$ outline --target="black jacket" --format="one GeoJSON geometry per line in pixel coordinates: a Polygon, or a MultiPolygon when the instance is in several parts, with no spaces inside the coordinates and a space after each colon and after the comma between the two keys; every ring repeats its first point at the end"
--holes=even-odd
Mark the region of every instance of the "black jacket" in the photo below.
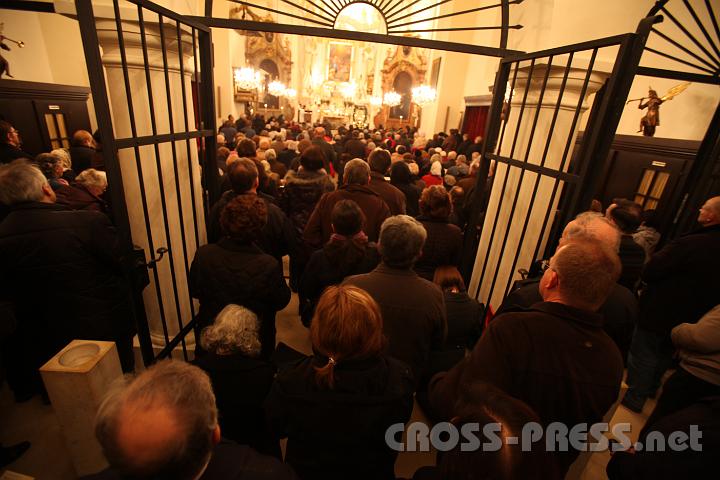
{"type": "Polygon", "coordinates": [[[315,171],[307,171],[302,169],[298,172],[290,172],[285,179],[286,184],[278,199],[279,206],[289,219],[292,225],[295,241],[301,245],[303,232],[314,209],[323,194],[334,191],[335,187],[328,175],[315,171]]]}
{"type": "Polygon", "coordinates": [[[36,369],[73,339],[110,340],[126,339],[135,334],[129,286],[121,270],[119,240],[107,216],[97,212],[85,211],[70,211],[59,205],[50,203],[29,202],[14,206],[0,226],[0,300],[10,301],[14,306],[19,329],[15,332],[15,343],[24,344],[23,359],[17,359],[19,367],[36,369]]]}
{"type": "Polygon", "coordinates": [[[260,334],[265,356],[274,349],[274,335],[275,331],[274,318],[275,312],[284,308],[290,300],[290,291],[283,277],[282,265],[273,257],[264,253],[257,246],[239,243],[225,236],[218,243],[201,246],[197,251],[190,270],[190,291],[193,297],[200,300],[198,319],[199,327],[208,326],[225,306],[232,304],[244,306],[258,315],[261,325],[260,334]]]}
{"type": "MultiPolygon", "coordinates": [[[[294,253],[296,242],[291,223],[279,207],[263,195],[257,194],[265,202],[267,209],[267,223],[259,233],[256,243],[263,251],[281,261],[283,256],[294,253]]],[[[208,243],[216,243],[224,236],[220,224],[220,219],[222,211],[227,204],[239,194],[230,189],[224,193],[211,209],[208,219],[208,243]]],[[[254,193],[244,193],[249,196],[254,193]]]]}
{"type": "Polygon", "coordinates": [[[211,380],[219,414],[219,421],[223,437],[251,447],[263,453],[270,454],[277,453],[277,443],[271,441],[265,420],[265,412],[263,404],[272,384],[276,370],[273,364],[265,360],[251,358],[239,353],[219,355],[212,352],[195,359],[194,363],[205,371],[211,380]]]}
{"type": "Polygon", "coordinates": [[[299,286],[298,292],[300,299],[307,299],[307,305],[301,305],[301,316],[304,323],[308,325],[312,317],[318,300],[325,288],[329,286],[341,283],[346,276],[367,273],[373,270],[379,264],[379,256],[376,244],[371,242],[366,245],[364,258],[358,263],[345,275],[340,271],[338,261],[330,257],[327,252],[331,247],[332,239],[326,247],[313,253],[305,267],[299,286]]]}
{"type": "MultiPolygon", "coordinates": [[[[440,419],[448,420],[454,415],[453,403],[461,383],[483,380],[500,388],[510,395],[525,402],[537,413],[545,427],[556,420],[569,427],[582,423],[592,424],[600,421],[611,406],[617,399],[623,374],[623,365],[618,349],[602,329],[602,317],[598,314],[553,302],[541,302],[526,310],[506,313],[497,317],[491,322],[469,357],[448,372],[435,375],[430,384],[430,401],[440,419]]],[[[564,474],[579,453],[572,450],[556,455],[560,471],[564,474]]]]}
{"type": "Polygon", "coordinates": [[[450,223],[446,220],[438,220],[420,215],[418,219],[424,226],[427,232],[427,238],[423,247],[421,256],[415,264],[414,270],[422,277],[432,282],[435,270],[438,266],[449,265],[459,266],[462,252],[463,239],[462,232],[458,226],[450,223]]]}
{"type": "Polygon", "coordinates": [[[327,365],[327,358],[315,356],[304,360],[279,373],[265,404],[272,428],[279,438],[287,437],[286,460],[303,480],[344,479],[372,480],[394,479],[394,465],[397,454],[386,445],[385,432],[391,424],[404,423],[409,419],[413,404],[413,381],[407,365],[388,357],[378,357],[362,360],[339,362],[335,367],[335,388],[331,390],[319,387],[315,380],[315,368],[327,365]]]}
{"type": "Polygon", "coordinates": [[[21,158],[26,158],[32,160],[34,156],[24,151],[9,144],[2,142],[4,143],[0,143],[0,164],[4,164],[12,162],[14,160],[21,158]]]}
{"type": "Polygon", "coordinates": [[[621,241],[618,254],[622,265],[622,271],[618,283],[624,286],[633,292],[635,292],[639,281],[641,273],[645,264],[645,251],[643,247],[636,243],[632,236],[624,233],[621,237],[621,241]]]}
{"type": "Polygon", "coordinates": [[[75,173],[78,174],[87,169],[91,168],[93,165],[93,161],[96,155],[96,149],[84,146],[72,146],[69,150],[72,164],[72,168],[75,173]]]}
{"type": "MultiPolygon", "coordinates": [[[[237,444],[223,439],[219,444],[214,447],[210,461],[204,473],[198,480],[297,480],[297,477],[290,467],[283,464],[278,460],[269,456],[261,455],[248,446],[237,444]]],[[[84,477],[83,480],[125,480],[125,478],[115,471],[108,469],[96,474],[84,477]]]]}
{"type": "Polygon", "coordinates": [[[720,225],[706,227],[672,241],[653,255],[645,267],[642,278],[646,285],[640,298],[640,314],[638,325],[645,330],[668,335],[673,328],[681,323],[695,323],[708,311],[720,303],[720,229],[720,225]]]}
{"type": "Polygon", "coordinates": [[[337,155],[333,146],[321,138],[315,138],[312,140],[312,144],[321,148],[325,156],[325,167],[327,172],[330,173],[329,165],[332,164],[337,171],[337,155]]]}

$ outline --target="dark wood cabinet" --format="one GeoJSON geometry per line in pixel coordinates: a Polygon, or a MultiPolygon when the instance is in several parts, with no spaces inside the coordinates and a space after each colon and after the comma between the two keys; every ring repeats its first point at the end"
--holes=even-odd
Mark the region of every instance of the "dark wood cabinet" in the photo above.
{"type": "Polygon", "coordinates": [[[0,83],[0,118],[9,122],[19,131],[23,142],[22,149],[34,155],[57,148],[68,147],[73,132],[81,129],[91,131],[91,127],[88,109],[89,88],[72,86],[10,80],[2,79],[0,83]]]}

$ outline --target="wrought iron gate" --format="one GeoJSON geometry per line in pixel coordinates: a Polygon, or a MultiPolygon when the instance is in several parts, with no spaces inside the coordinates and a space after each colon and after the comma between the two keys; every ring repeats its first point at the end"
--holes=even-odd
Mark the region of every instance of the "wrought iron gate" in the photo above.
{"type": "Polygon", "coordinates": [[[580,211],[588,209],[601,177],[603,167],[650,29],[661,17],[652,17],[642,20],[636,33],[621,35],[559,48],[503,58],[497,75],[483,153],[484,162],[477,178],[485,179],[492,161],[496,162],[496,172],[487,195],[483,195],[483,182],[474,189],[473,210],[468,228],[466,249],[473,257],[466,259],[466,267],[471,266],[470,293],[490,307],[497,308],[517,277],[516,268],[526,268],[535,260],[546,257],[555,247],[560,229],[580,211]],[[595,94],[580,152],[576,158],[570,158],[586,100],[594,90],[595,94]],[[606,79],[598,76],[594,70],[601,59],[612,55],[613,66],[606,79]]]}
{"type": "Polygon", "coordinates": [[[197,307],[188,290],[189,267],[197,247],[205,242],[205,212],[209,202],[217,196],[217,171],[215,167],[215,129],[212,65],[211,33],[208,27],[150,2],[139,0],[114,1],[112,7],[93,7],[91,0],[75,0],[76,7],[102,143],[114,219],[128,251],[134,247],[138,254],[135,267],[145,274],[150,268],[149,285],[142,292],[142,280],[137,282],[135,300],[140,345],[145,364],[168,355],[180,344],[187,360],[186,335],[192,330],[197,307]]]}

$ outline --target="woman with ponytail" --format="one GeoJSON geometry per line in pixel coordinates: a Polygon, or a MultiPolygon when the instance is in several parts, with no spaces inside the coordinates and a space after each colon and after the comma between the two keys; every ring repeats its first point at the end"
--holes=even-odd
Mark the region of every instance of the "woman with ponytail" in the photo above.
{"type": "Polygon", "coordinates": [[[277,377],[266,402],[270,425],[277,438],[288,438],[285,459],[303,480],[344,479],[394,479],[394,464],[398,453],[387,447],[384,432],[393,424],[404,423],[409,419],[413,404],[413,381],[409,368],[399,361],[386,356],[381,314],[377,304],[364,290],[349,286],[329,286],[318,301],[311,327],[311,337],[314,355],[280,372],[277,377]]]}
{"type": "Polygon", "coordinates": [[[368,273],[373,270],[379,263],[379,256],[375,242],[370,242],[363,231],[364,215],[358,204],[352,200],[341,200],[334,205],[331,215],[333,233],[330,239],[321,250],[314,252],[305,268],[298,291],[301,302],[301,319],[304,325],[308,326],[313,316],[316,305],[321,294],[327,286],[340,284],[346,276],[368,273]]]}

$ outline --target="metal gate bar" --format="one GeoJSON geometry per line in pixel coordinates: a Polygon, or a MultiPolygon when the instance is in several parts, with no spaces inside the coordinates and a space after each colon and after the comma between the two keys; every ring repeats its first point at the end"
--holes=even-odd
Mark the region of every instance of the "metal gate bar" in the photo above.
{"type": "Polygon", "coordinates": [[[133,19],[122,18],[119,0],[114,0],[110,19],[116,31],[119,61],[116,65],[123,71],[116,76],[125,89],[124,97],[127,108],[115,113],[128,128],[129,137],[116,139],[110,112],[109,92],[100,55],[98,34],[91,0],[75,0],[96,109],[98,122],[105,146],[104,155],[117,226],[129,249],[132,245],[129,213],[126,205],[119,153],[128,150],[123,162],[125,170],[132,164],[133,189],[139,189],[137,217],[136,227],[142,228],[142,241],[150,251],[144,262],[153,270],[152,279],[156,292],[143,300],[154,303],[158,331],[165,345],[158,353],[154,353],[147,317],[140,292],[135,292],[140,344],[145,365],[170,354],[175,346],[181,346],[183,357],[188,360],[188,347],[185,337],[194,325],[196,306],[188,291],[186,299],[181,293],[188,275],[191,257],[201,241],[199,210],[207,212],[207,203],[197,204],[195,183],[203,182],[201,190],[204,201],[212,199],[206,192],[216,190],[214,115],[205,105],[213,103],[211,33],[208,27],[145,0],[126,0],[135,7],[128,10],[133,19]],[[150,46],[147,20],[157,21],[162,59],[154,56],[152,66],[149,52],[150,46]],[[170,76],[169,45],[177,40],[180,88],[176,85],[178,80],[170,76]],[[162,257],[151,259],[159,244],[157,234],[164,235],[169,258],[165,267],[156,264],[162,257]],[[131,67],[126,38],[128,34],[135,36],[137,52],[131,67]],[[191,141],[195,146],[204,173],[201,177],[196,176],[191,141]],[[186,87],[186,74],[192,75],[187,81],[201,81],[198,88],[191,93],[186,87]],[[150,134],[139,135],[141,117],[147,119],[150,134]],[[193,115],[187,96],[196,93],[198,108],[193,115]],[[176,321],[178,333],[171,339],[169,321],[176,321]],[[136,20],[139,30],[123,30],[124,25],[136,20]],[[136,92],[146,95],[147,105],[137,103],[136,92]],[[142,77],[146,85],[133,92],[130,86],[139,82],[142,77]],[[192,55],[192,72],[185,68],[185,60],[192,55]],[[161,65],[164,71],[162,78],[153,71],[161,65]],[[174,174],[174,180],[165,184],[166,174],[174,174]],[[164,120],[165,108],[162,101],[167,101],[168,121],[164,120]],[[182,191],[188,181],[190,198],[182,191]],[[153,205],[159,205],[158,212],[150,211],[152,198],[153,205]],[[175,114],[184,114],[184,120],[176,121],[175,114]],[[143,171],[151,165],[157,172],[143,171]],[[183,153],[188,165],[180,164],[183,153]],[[152,146],[151,153],[140,149],[152,146]],[[173,92],[183,94],[180,101],[173,92]],[[185,142],[185,148],[180,147],[176,142],[185,142]],[[169,143],[169,148],[159,146],[169,143]]]}
{"type": "Polygon", "coordinates": [[[547,236],[552,217],[559,228],[589,205],[589,201],[595,193],[596,181],[593,174],[603,165],[610,143],[603,140],[608,135],[613,136],[623,107],[617,101],[624,102],[651,25],[660,19],[652,18],[641,21],[637,32],[503,59],[501,69],[506,79],[510,69],[514,69],[509,102],[513,97],[519,69],[523,69],[526,80],[522,101],[511,108],[519,112],[511,112],[500,127],[505,84],[495,86],[491,121],[487,128],[483,154],[484,166],[478,177],[474,201],[479,204],[478,196],[491,160],[498,161],[496,176],[504,164],[502,184],[494,177],[492,198],[485,198],[481,210],[492,204],[492,210],[484,216],[484,228],[490,228],[484,239],[473,231],[479,225],[480,215],[474,215],[475,224],[470,224],[468,235],[474,236],[474,244],[483,249],[477,255],[478,265],[472,282],[472,294],[487,305],[506,296],[511,287],[522,252],[532,252],[532,258],[537,259],[543,245],[553,251],[559,229],[555,227],[555,235],[547,236]],[[546,164],[553,138],[557,138],[556,126],[573,61],[580,51],[588,51],[590,56],[579,95],[569,127],[561,158],[556,158],[557,168],[548,168],[546,164]],[[607,91],[600,90],[595,97],[587,128],[590,133],[584,141],[582,154],[571,165],[570,171],[566,172],[574,137],[599,51],[618,47],[614,68],[605,86],[607,91]],[[545,97],[550,73],[557,56],[568,56],[563,72],[557,100],[554,105],[541,156],[533,155],[535,161],[531,163],[531,151],[538,152],[537,127],[545,97]],[[552,189],[544,212],[536,212],[538,193],[543,178],[554,181],[543,188],[552,189]],[[535,245],[528,244],[527,236],[531,216],[543,219],[535,245]],[[541,79],[536,72],[540,63],[546,68],[537,97],[528,106],[528,97],[532,82],[541,79]],[[511,118],[517,122],[512,140],[504,138],[507,124],[511,118]],[[561,184],[565,186],[558,211],[562,216],[552,216],[561,184]],[[508,211],[505,204],[508,188],[515,188],[508,211]],[[523,203],[524,213],[517,214],[520,203],[521,190],[529,201],[523,203]],[[532,120],[525,118],[525,108],[537,108],[532,120]],[[522,160],[514,158],[517,148],[525,148],[522,160]],[[501,212],[510,214],[503,220],[505,232],[500,232],[501,212]],[[536,178],[528,184],[527,171],[535,173],[536,178]],[[521,145],[518,139],[522,128],[524,133],[521,145]],[[509,144],[509,154],[501,153],[509,144]],[[499,142],[495,142],[499,131],[499,142]]]}

